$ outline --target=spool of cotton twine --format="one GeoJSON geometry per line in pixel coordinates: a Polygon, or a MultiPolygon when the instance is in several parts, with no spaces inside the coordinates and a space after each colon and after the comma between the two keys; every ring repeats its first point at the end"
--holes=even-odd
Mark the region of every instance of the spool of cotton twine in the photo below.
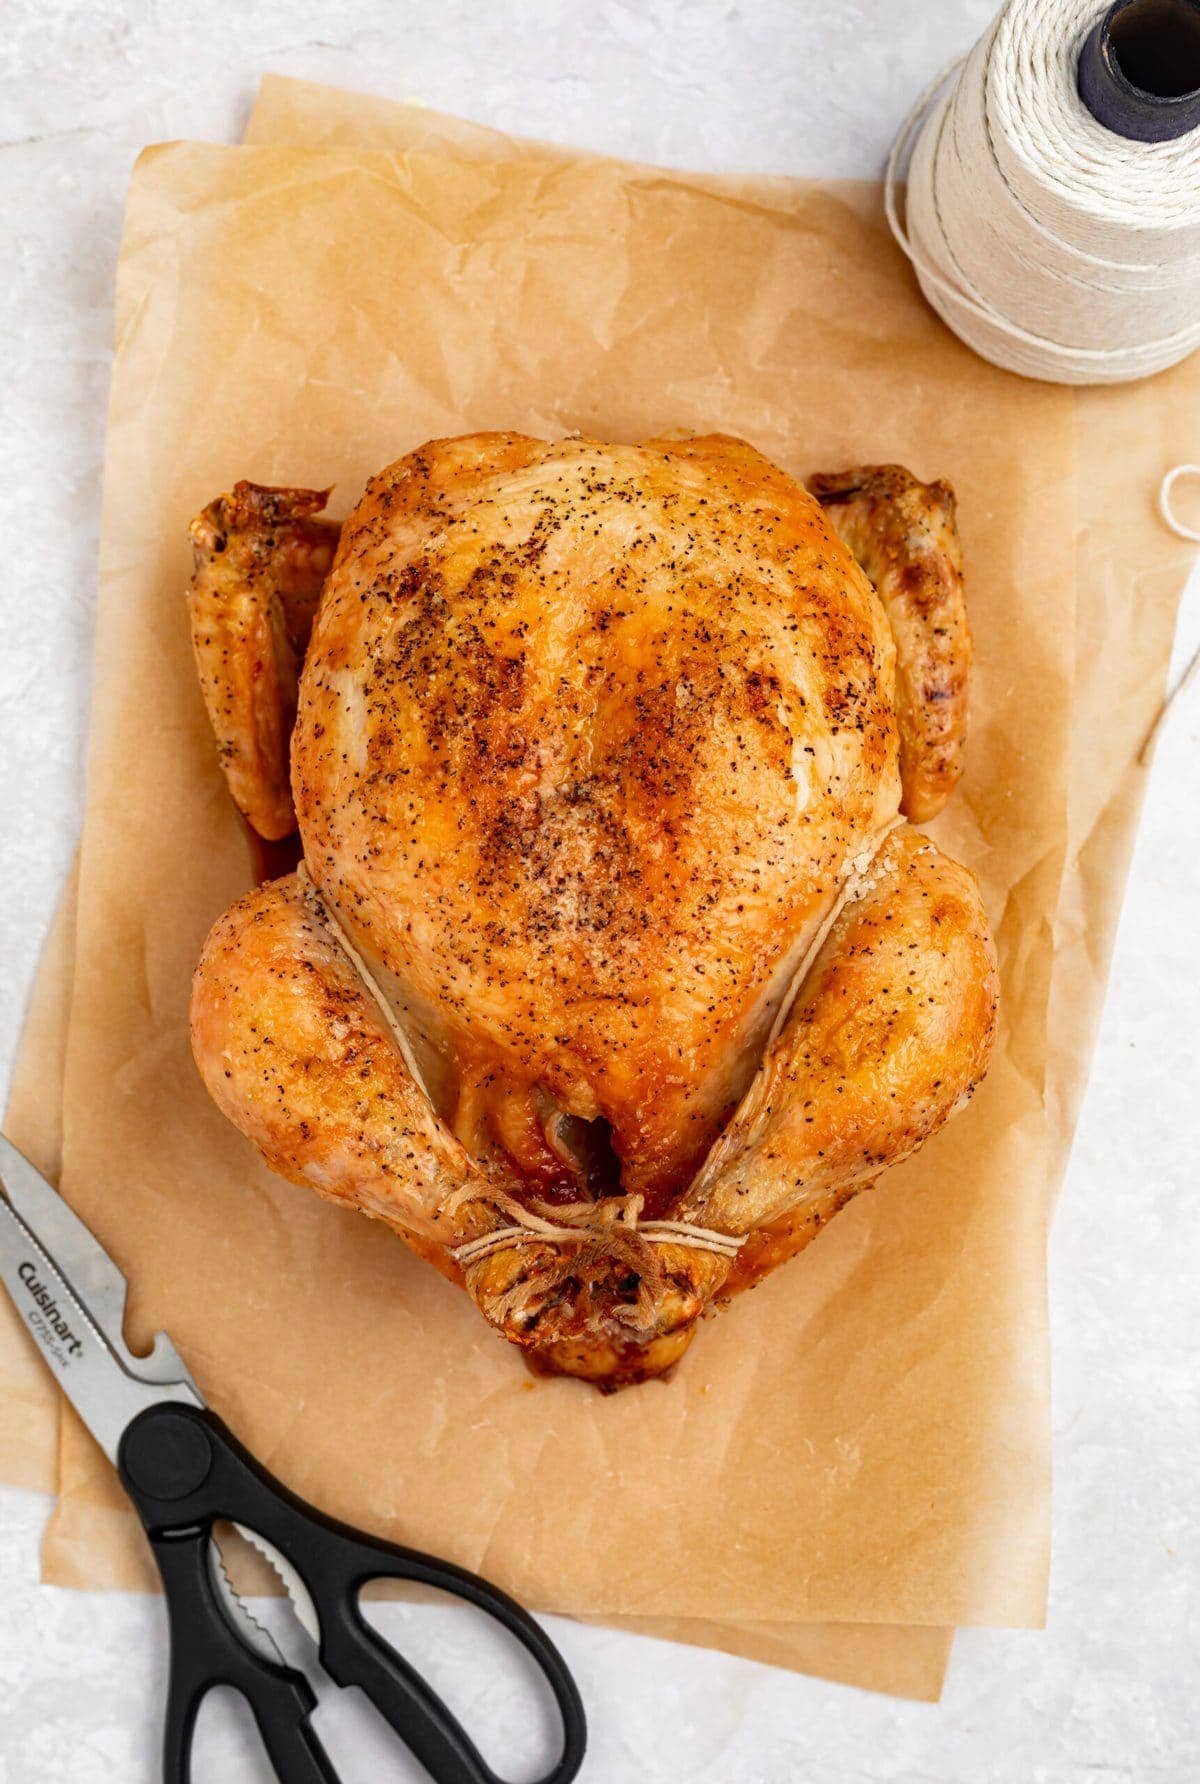
{"type": "Polygon", "coordinates": [[[1107,10],[1093,0],[1011,0],[973,51],[922,95],[895,142],[886,179],[888,217],[930,303],[962,339],[985,358],[1028,377],[1073,384],[1119,383],[1163,370],[1200,346],[1200,0],[1131,0],[1107,10]],[[1088,97],[1110,120],[1103,124],[1080,95],[1081,58],[1092,38],[1101,88],[1088,97]],[[1136,88],[1122,70],[1121,48],[1138,77],[1181,89],[1170,95],[1136,88]],[[906,229],[899,220],[895,186],[909,149],[906,229]],[[1120,129],[1177,129],[1166,140],[1138,140],[1120,129]]]}
{"type": "MultiPolygon", "coordinates": [[[[1162,371],[1200,347],[1200,0],[1010,0],[968,56],[945,70],[918,99],[896,138],[884,178],[888,221],[931,306],[965,343],[990,362],[1030,378],[1075,385],[1118,384],[1162,371]],[[897,188],[907,166],[906,215],[902,222],[897,188]]],[[[1200,466],[1183,464],[1166,473],[1158,498],[1164,522],[1182,538],[1200,539],[1172,504],[1180,481],[1200,477],[1200,466]]],[[[1168,709],[1200,673],[1200,653],[1162,709],[1142,752],[1144,761],[1168,709]]]]}

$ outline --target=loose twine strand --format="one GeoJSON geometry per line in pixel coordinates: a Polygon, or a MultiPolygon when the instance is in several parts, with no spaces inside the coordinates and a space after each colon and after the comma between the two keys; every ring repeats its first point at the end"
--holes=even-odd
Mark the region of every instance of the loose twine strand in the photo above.
{"type": "MultiPolygon", "coordinates": [[[[1180,708],[1193,687],[1200,681],[1200,648],[1196,649],[1176,685],[1163,700],[1141,747],[1138,757],[1139,767],[1149,763],[1158,739],[1171,713],[1180,708]]],[[[1159,492],[1159,509],[1165,524],[1180,537],[1189,541],[1200,542],[1200,530],[1181,520],[1174,510],[1173,494],[1176,483],[1187,476],[1200,481],[1200,464],[1180,464],[1164,475],[1159,492]]]]}
{"type": "Polygon", "coordinates": [[[1180,519],[1174,510],[1173,495],[1176,484],[1184,478],[1194,478],[1200,482],[1200,464],[1183,463],[1176,466],[1165,475],[1160,486],[1159,497],[1159,510],[1166,525],[1181,538],[1194,542],[1200,542],[1200,530],[1180,519]]]}

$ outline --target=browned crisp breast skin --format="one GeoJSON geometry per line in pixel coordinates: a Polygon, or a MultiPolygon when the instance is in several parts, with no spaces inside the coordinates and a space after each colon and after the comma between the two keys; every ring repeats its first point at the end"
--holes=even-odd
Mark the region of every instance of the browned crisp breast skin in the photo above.
{"type": "Polygon", "coordinates": [[[296,829],[289,779],[290,738],[295,718],[299,672],[320,595],[341,531],[336,523],[316,518],[328,499],[328,491],[270,488],[243,481],[208,505],[190,526],[195,566],[187,595],[192,639],[201,686],[223,769],[234,801],[258,835],[276,841],[296,829]]]}
{"type": "Polygon", "coordinates": [[[829,900],[842,859],[895,812],[898,795],[890,630],[869,584],[803,489],[744,442],[717,436],[630,446],[496,434],[433,442],[378,474],[345,526],[306,662],[292,756],[297,811],[309,870],[401,1010],[437,1105],[473,1153],[498,1158],[532,1194],[571,1201],[589,1186],[577,1153],[580,1124],[604,1122],[625,1191],[640,1193],[653,1216],[690,1180],[753,1073],[780,997],[829,900]]]}
{"type": "Polygon", "coordinates": [[[896,697],[904,813],[916,822],[928,821],[942,808],[961,775],[965,750],[971,646],[963,589],[962,553],[956,526],[954,494],[946,483],[923,484],[901,465],[881,465],[810,476],[808,486],[880,595],[896,640],[896,697]]]}

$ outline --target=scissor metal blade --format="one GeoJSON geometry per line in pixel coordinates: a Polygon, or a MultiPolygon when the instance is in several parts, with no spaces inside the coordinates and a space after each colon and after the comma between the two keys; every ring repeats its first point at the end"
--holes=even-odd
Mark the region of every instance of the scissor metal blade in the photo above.
{"type": "Polygon", "coordinates": [[[128,1371],[147,1380],[172,1381],[191,1380],[187,1370],[166,1333],[158,1333],[147,1356],[135,1356],[127,1347],[123,1333],[128,1284],[124,1275],[63,1198],[4,1135],[0,1134],[0,1185],[16,1211],[65,1274],[118,1359],[128,1371]]]}
{"type": "Polygon", "coordinates": [[[314,1644],[319,1645],[321,1640],[320,1623],[313,1600],[299,1573],[274,1544],[243,1523],[235,1523],[234,1527],[242,1537],[254,1547],[270,1565],[284,1587],[297,1619],[314,1644]]]}
{"type": "MultiPolygon", "coordinates": [[[[0,1193],[0,1275],[22,1320],[38,1344],[44,1358],[87,1425],[114,1463],[122,1434],[132,1419],[148,1406],[177,1399],[200,1407],[205,1403],[180,1360],[176,1380],[143,1379],[137,1358],[130,1358],[121,1338],[119,1352],[38,1234],[4,1193],[0,1193]]],[[[13,1149],[5,1142],[0,1190],[7,1189],[13,1149]]],[[[84,1228],[76,1223],[91,1245],[96,1245],[84,1228]]]]}
{"type": "Polygon", "coordinates": [[[213,1535],[209,1547],[209,1567],[214,1586],[222,1602],[226,1614],[246,1644],[266,1659],[283,1664],[283,1655],[273,1637],[251,1613],[230,1579],[218,1540],[213,1535]]]}

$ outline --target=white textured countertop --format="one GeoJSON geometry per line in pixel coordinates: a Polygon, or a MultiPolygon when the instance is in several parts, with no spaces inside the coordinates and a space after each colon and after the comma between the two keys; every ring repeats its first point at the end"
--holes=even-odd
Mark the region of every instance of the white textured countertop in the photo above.
{"type": "MultiPolygon", "coordinates": [[[[262,0],[250,7],[223,0],[7,0],[0,51],[0,192],[6,492],[0,597],[0,1069],[7,1075],[38,953],[76,838],[81,810],[113,275],[125,183],[136,152],[149,140],[236,137],[264,69],[415,99],[520,133],[686,167],[874,175],[909,99],[992,15],[992,0],[731,3],[727,0],[394,0],[262,0]]],[[[940,1706],[900,1704],[720,1656],[563,1623],[554,1625],[591,1707],[592,1756],[583,1776],[603,1784],[833,1784],[862,1778],[898,1784],[1171,1784],[1200,1777],[1200,1355],[1200,986],[1194,937],[1200,906],[1200,799],[1196,798],[1200,692],[1170,724],[1157,758],[1120,933],[1104,1028],[1052,1242],[1056,1457],[1055,1545],[1048,1631],[960,1634],[940,1706]]],[[[37,1585],[36,1548],[47,1502],[0,1488],[0,1783],[147,1784],[156,1777],[165,1636],[158,1602],[54,1591],[37,1585]]],[[[234,1784],[267,1777],[240,1722],[219,1717],[206,1727],[198,1780],[234,1784]]],[[[497,1701],[494,1675],[450,1623],[434,1643],[459,1705],[497,1701]]],[[[418,1775],[365,1731],[340,1751],[347,1784],[418,1775]]],[[[1193,577],[1176,660],[1200,637],[1200,585],[1193,577]]],[[[522,1719],[500,1707],[500,1723],[516,1784],[522,1719]]]]}

